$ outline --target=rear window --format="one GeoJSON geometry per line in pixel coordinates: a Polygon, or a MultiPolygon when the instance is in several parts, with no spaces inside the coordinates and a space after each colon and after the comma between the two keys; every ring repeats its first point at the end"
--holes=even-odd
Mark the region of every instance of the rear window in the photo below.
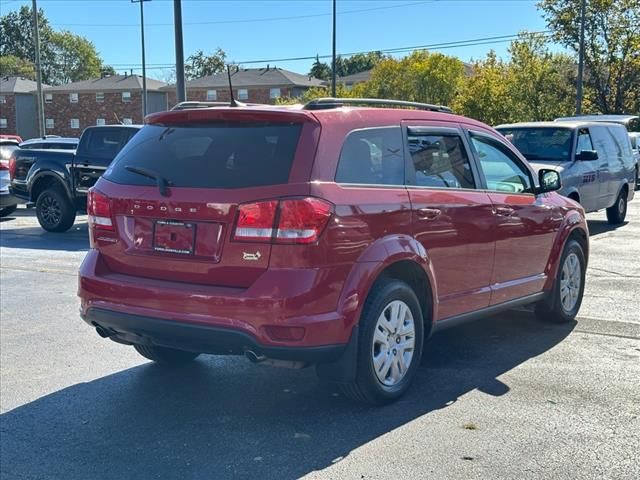
{"type": "Polygon", "coordinates": [[[128,171],[125,167],[130,166],[147,169],[164,178],[177,187],[204,188],[246,188],[287,183],[301,130],[301,124],[224,124],[165,126],[147,125],[125,146],[106,173],[105,178],[116,183],[134,185],[155,185],[153,180],[128,171]]]}
{"type": "Polygon", "coordinates": [[[4,144],[6,145],[0,145],[0,160],[9,160],[11,156],[11,154],[19,147],[16,145],[10,145],[4,144]]]}
{"type": "Polygon", "coordinates": [[[498,129],[528,160],[533,161],[539,160],[562,161],[571,161],[572,146],[572,130],[564,128],[543,127],[541,128],[502,128],[498,129]]]}

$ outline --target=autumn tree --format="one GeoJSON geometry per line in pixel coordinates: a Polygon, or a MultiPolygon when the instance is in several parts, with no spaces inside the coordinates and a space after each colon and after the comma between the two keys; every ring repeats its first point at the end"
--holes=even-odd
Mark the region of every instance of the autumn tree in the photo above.
{"type": "Polygon", "coordinates": [[[188,57],[185,66],[185,76],[187,80],[208,76],[222,72],[226,69],[226,53],[218,47],[213,54],[209,55],[205,54],[201,49],[188,57]]]}
{"type": "Polygon", "coordinates": [[[35,71],[35,67],[33,63],[27,60],[11,55],[6,55],[4,56],[0,56],[0,77],[11,76],[18,76],[34,80],[36,79],[35,71]]]}
{"type": "MultiPolygon", "coordinates": [[[[586,2],[585,31],[585,76],[586,94],[601,113],[639,113],[640,106],[640,0],[590,0],[586,2]]],[[[554,39],[577,53],[579,49],[581,0],[541,0],[538,6],[542,10],[548,26],[553,32],[554,39]]]]}

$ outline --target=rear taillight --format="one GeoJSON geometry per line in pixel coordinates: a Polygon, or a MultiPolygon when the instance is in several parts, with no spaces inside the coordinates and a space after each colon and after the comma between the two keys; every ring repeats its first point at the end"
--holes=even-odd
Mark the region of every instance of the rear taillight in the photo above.
{"type": "Polygon", "coordinates": [[[93,228],[101,230],[113,231],[114,227],[111,214],[111,205],[110,200],[107,196],[96,190],[90,188],[87,199],[87,210],[89,222],[93,228]]]}
{"type": "Polygon", "coordinates": [[[10,158],[8,164],[8,168],[11,181],[15,178],[16,170],[16,159],[15,154],[12,154],[10,158]]]}
{"type": "Polygon", "coordinates": [[[273,200],[240,205],[233,240],[260,242],[270,242],[280,244],[308,244],[316,242],[327,224],[332,212],[332,204],[324,200],[308,197],[310,198],[273,200]]]}

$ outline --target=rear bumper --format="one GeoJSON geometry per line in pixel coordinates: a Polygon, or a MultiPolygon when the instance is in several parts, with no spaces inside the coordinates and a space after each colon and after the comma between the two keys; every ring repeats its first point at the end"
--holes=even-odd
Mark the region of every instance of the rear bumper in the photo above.
{"type": "Polygon", "coordinates": [[[210,286],[136,277],[112,272],[103,260],[98,250],[91,249],[80,267],[78,294],[81,300],[81,314],[87,323],[115,329],[119,339],[132,343],[138,334],[145,341],[192,350],[214,353],[240,353],[247,348],[282,358],[278,350],[293,351],[300,359],[301,352],[319,350],[323,358],[332,359],[325,351],[334,353],[349,342],[354,316],[337,311],[339,289],[334,293],[323,281],[300,282],[300,276],[324,278],[323,272],[292,270],[267,272],[249,289],[210,286]],[[305,333],[301,338],[284,340],[274,337],[274,328],[302,327],[305,333]],[[169,345],[172,335],[176,335],[175,344],[169,345]]]}
{"type": "Polygon", "coordinates": [[[83,316],[84,321],[95,327],[100,326],[116,341],[126,343],[149,344],[203,353],[226,355],[241,355],[247,350],[275,359],[301,361],[314,363],[331,362],[339,358],[345,350],[346,345],[327,345],[315,347],[266,346],[258,343],[251,335],[238,331],[210,326],[186,323],[118,312],[97,308],[89,308],[83,316]]]}

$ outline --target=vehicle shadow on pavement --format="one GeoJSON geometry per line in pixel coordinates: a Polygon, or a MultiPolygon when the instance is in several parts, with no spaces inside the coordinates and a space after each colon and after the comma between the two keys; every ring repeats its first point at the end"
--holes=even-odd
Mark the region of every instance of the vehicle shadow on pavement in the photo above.
{"type": "Polygon", "coordinates": [[[86,223],[76,223],[69,231],[62,233],[54,233],[48,232],[39,227],[27,227],[3,228],[0,232],[0,246],[8,248],[30,249],[63,251],[88,251],[89,245],[88,227],[86,223]]]}
{"type": "Polygon", "coordinates": [[[595,236],[622,228],[629,223],[627,220],[621,224],[615,225],[610,224],[605,220],[587,220],[590,236],[595,236]]]}
{"type": "MultiPolygon", "coordinates": [[[[474,388],[495,396],[508,395],[509,387],[498,380],[499,376],[558,344],[573,330],[575,323],[563,325],[543,325],[526,312],[510,312],[505,314],[440,333],[430,340],[423,363],[412,388],[402,400],[392,405],[379,408],[355,404],[337,394],[333,386],[318,384],[312,370],[292,371],[256,366],[241,358],[204,357],[191,366],[167,370],[152,364],[146,364],[53,393],[0,415],[2,460],[0,470],[2,478],[92,478],[111,479],[134,478],[246,478],[277,479],[296,478],[331,465],[366,443],[415,419],[452,404],[474,388]]],[[[463,422],[462,418],[450,428],[459,430],[463,422]]],[[[428,423],[423,435],[429,436],[428,423]]]]}

